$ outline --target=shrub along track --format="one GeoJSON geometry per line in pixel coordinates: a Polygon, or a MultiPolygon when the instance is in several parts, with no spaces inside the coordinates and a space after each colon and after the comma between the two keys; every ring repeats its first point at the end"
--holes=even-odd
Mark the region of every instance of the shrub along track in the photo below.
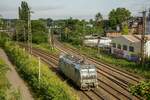
{"type": "MultiPolygon", "coordinates": [[[[96,89],[91,91],[79,91],[78,89],[78,92],[80,96],[80,97],[84,98],[83,100],[86,98],[87,99],[97,100],[102,99],[110,99],[108,100],[117,99],[123,99],[125,100],[132,99],[136,100],[141,98],[133,96],[132,96],[127,89],[127,84],[123,82],[121,81],[123,80],[118,80],[113,76],[109,75],[109,73],[104,72],[98,69],[97,71],[98,73],[99,88],[96,89]]],[[[57,66],[58,66],[58,55],[53,55],[36,48],[33,48],[33,55],[38,56],[40,56],[42,60],[52,66],[51,69],[56,72],[57,72],[57,73],[63,80],[64,82],[64,79],[60,76],[64,76],[61,74],[59,74],[57,66]]]]}

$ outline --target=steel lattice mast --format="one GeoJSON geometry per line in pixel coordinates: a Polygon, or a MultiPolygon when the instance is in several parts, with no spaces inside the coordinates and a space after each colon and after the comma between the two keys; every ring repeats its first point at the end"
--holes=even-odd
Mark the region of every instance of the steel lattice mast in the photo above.
{"type": "Polygon", "coordinates": [[[28,13],[28,49],[29,53],[33,54],[32,53],[32,38],[31,25],[31,12],[29,8],[28,13]]]}

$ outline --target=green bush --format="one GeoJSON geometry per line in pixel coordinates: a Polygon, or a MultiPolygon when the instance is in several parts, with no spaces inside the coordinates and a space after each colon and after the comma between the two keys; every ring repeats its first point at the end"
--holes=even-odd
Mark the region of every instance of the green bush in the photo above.
{"type": "Polygon", "coordinates": [[[6,90],[7,88],[8,90],[9,86],[8,82],[5,76],[5,74],[7,71],[8,70],[6,64],[5,66],[4,60],[3,62],[0,58],[0,100],[6,100],[6,90]]]}
{"type": "Polygon", "coordinates": [[[6,41],[10,40],[8,36],[7,37],[6,33],[2,32],[0,32],[0,47],[3,47],[5,45],[6,41]]]}
{"type": "Polygon", "coordinates": [[[18,47],[19,46],[14,46],[14,43],[6,43],[5,50],[12,61],[15,64],[17,68],[16,68],[17,70],[21,75],[27,82],[31,87],[33,91],[37,94],[38,98],[42,99],[43,100],[73,100],[77,99],[77,96],[72,92],[71,91],[69,87],[58,78],[56,74],[49,70],[48,66],[44,65],[46,64],[41,64],[41,79],[39,84],[38,75],[38,60],[31,56],[29,60],[29,54],[23,51],[24,50],[18,47]]]}
{"type": "Polygon", "coordinates": [[[48,28],[47,30],[45,23],[46,25],[45,21],[39,20],[32,20],[31,25],[32,23],[32,35],[33,33],[32,39],[33,43],[39,44],[40,43],[46,43],[48,40],[48,28]]]}
{"type": "Polygon", "coordinates": [[[33,34],[32,42],[38,44],[42,43],[46,43],[48,41],[47,34],[43,32],[37,32],[33,34]]]}
{"type": "Polygon", "coordinates": [[[46,43],[41,43],[39,44],[32,44],[33,47],[38,48],[42,50],[47,52],[51,53],[55,54],[53,53],[57,54],[58,52],[56,48],[52,48],[50,44],[46,43]]]}
{"type": "Polygon", "coordinates": [[[130,87],[130,91],[133,95],[138,96],[140,96],[146,98],[146,100],[150,100],[150,81],[146,82],[141,82],[138,84],[130,87]]]}

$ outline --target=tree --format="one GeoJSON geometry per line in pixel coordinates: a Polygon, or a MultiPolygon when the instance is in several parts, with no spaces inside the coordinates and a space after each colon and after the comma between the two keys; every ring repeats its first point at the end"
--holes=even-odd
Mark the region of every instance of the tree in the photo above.
{"type": "MultiPolygon", "coordinates": [[[[117,25],[121,25],[123,23],[121,22],[123,22],[131,17],[131,12],[125,8],[118,8],[115,10],[114,8],[109,14],[110,26],[114,29],[115,29],[117,25]]],[[[121,27],[122,27],[123,26],[121,26],[121,27]]]]}
{"type": "Polygon", "coordinates": [[[3,22],[2,15],[0,15],[0,28],[1,30],[3,26],[3,22]]]}
{"type": "Polygon", "coordinates": [[[77,27],[76,26],[78,22],[78,20],[72,18],[72,17],[68,18],[70,19],[64,20],[64,28],[63,26],[64,30],[64,31],[62,35],[62,40],[65,41],[71,41],[71,38],[76,35],[74,34],[77,32],[74,32],[78,29],[76,29],[77,27]]]}
{"type": "Polygon", "coordinates": [[[89,23],[93,25],[94,23],[93,19],[91,19],[90,18],[89,23]]]}
{"type": "Polygon", "coordinates": [[[48,18],[47,21],[47,25],[48,27],[52,26],[53,20],[50,18],[48,18]]]}
{"type": "Polygon", "coordinates": [[[93,30],[94,34],[101,35],[102,35],[103,31],[103,18],[101,14],[102,13],[97,13],[95,16],[95,24],[93,30]]]}
{"type": "Polygon", "coordinates": [[[47,29],[44,21],[40,20],[32,20],[31,23],[32,28],[32,32],[33,34],[37,32],[38,31],[42,32],[40,31],[44,32],[47,32],[47,29]]]}
{"type": "Polygon", "coordinates": [[[129,32],[128,25],[126,24],[122,26],[122,34],[124,35],[128,35],[129,32]]]}
{"type": "Polygon", "coordinates": [[[18,13],[20,22],[19,20],[16,24],[16,28],[20,28],[21,29],[17,29],[15,30],[19,30],[19,34],[18,32],[19,36],[20,39],[18,40],[27,40],[28,36],[27,38],[28,28],[28,24],[29,14],[30,10],[28,5],[26,1],[22,1],[21,4],[21,5],[22,6],[18,7],[18,13]],[[21,26],[18,26],[19,23],[21,26]],[[22,23],[23,25],[24,26],[21,25],[22,23]]]}
{"type": "Polygon", "coordinates": [[[27,3],[28,2],[22,1],[21,3],[21,7],[18,8],[19,12],[19,19],[22,20],[24,20],[27,24],[28,20],[29,8],[29,7],[27,3]]]}
{"type": "Polygon", "coordinates": [[[16,33],[13,37],[13,39],[17,40],[18,41],[26,41],[27,37],[25,34],[25,21],[21,20],[17,20],[15,25],[16,33]]]}
{"type": "Polygon", "coordinates": [[[95,19],[96,23],[98,23],[102,21],[103,19],[102,15],[100,14],[102,13],[98,13],[95,15],[95,19]]]}
{"type": "Polygon", "coordinates": [[[102,13],[97,13],[95,16],[95,26],[98,27],[102,27],[102,24],[103,18],[101,14],[102,13]]]}
{"type": "Polygon", "coordinates": [[[42,20],[34,20],[31,22],[32,26],[32,31],[33,35],[32,42],[35,43],[39,44],[42,43],[46,43],[48,39],[47,32],[48,34],[46,26],[46,22],[42,20]]]}

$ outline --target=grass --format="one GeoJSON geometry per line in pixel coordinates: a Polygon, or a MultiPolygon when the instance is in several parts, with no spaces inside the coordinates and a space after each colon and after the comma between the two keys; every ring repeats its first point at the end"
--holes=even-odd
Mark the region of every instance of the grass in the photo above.
{"type": "Polygon", "coordinates": [[[58,52],[58,50],[54,48],[52,50],[52,47],[47,43],[42,43],[40,44],[33,44],[33,47],[38,48],[49,53],[52,53],[57,54],[58,52]]]}

